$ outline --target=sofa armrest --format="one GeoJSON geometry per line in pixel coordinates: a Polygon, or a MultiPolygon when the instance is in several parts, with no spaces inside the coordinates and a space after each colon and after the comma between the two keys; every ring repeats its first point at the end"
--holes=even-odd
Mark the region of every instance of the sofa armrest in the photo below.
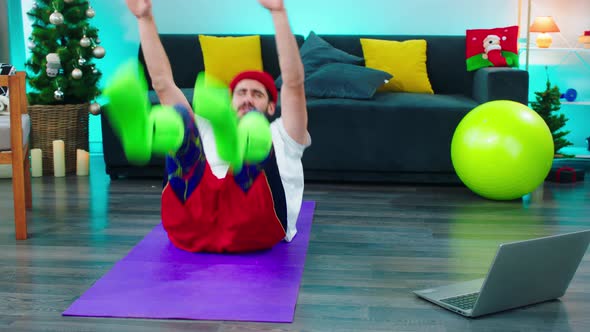
{"type": "Polygon", "coordinates": [[[506,67],[488,67],[477,70],[474,77],[473,98],[479,103],[484,103],[493,100],[510,100],[522,103],[528,106],[529,77],[528,72],[523,70],[506,67]]]}

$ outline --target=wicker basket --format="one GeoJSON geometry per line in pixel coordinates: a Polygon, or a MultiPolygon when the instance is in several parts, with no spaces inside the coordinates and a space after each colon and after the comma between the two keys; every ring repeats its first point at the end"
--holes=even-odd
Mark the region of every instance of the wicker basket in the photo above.
{"type": "Polygon", "coordinates": [[[28,108],[31,120],[31,148],[38,148],[42,150],[43,175],[53,175],[53,140],[63,140],[65,151],[65,170],[66,174],[76,173],[76,159],[77,155],[76,150],[81,149],[88,151],[88,132],[89,104],[50,105],[30,105],[28,108]]]}

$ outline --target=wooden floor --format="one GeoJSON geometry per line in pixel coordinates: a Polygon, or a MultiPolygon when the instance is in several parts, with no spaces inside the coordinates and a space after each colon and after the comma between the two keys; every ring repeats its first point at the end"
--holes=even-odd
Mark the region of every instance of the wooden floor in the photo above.
{"type": "Polygon", "coordinates": [[[483,277],[499,243],[590,228],[590,182],[571,184],[546,183],[531,199],[508,202],[495,202],[482,199],[463,187],[389,186],[307,184],[304,198],[318,202],[294,322],[290,324],[200,321],[121,319],[62,317],[61,313],[119,260],[159,222],[159,200],[161,184],[159,179],[110,181],[104,172],[100,157],[92,157],[91,177],[33,178],[33,209],[29,215],[29,240],[17,243],[14,239],[11,180],[0,180],[0,330],[15,331],[366,331],[590,331],[590,254],[586,255],[565,296],[559,300],[475,319],[464,318],[415,297],[410,290],[483,277]]]}

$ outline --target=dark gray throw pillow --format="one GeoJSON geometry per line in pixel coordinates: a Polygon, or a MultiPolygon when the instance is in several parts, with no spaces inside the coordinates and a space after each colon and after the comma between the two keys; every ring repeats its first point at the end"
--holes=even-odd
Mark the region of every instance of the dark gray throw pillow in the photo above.
{"type": "MultiPolygon", "coordinates": [[[[324,65],[331,63],[359,64],[363,63],[364,59],[350,54],[334,47],[323,39],[311,31],[300,48],[300,53],[303,65],[304,65],[305,77],[307,77],[315,72],[316,70],[324,65]]],[[[276,86],[280,89],[283,80],[280,75],[275,82],[276,86]]]]}
{"type": "Polygon", "coordinates": [[[328,98],[369,99],[373,97],[377,89],[391,79],[392,75],[383,71],[356,65],[337,63],[332,63],[323,66],[306,78],[305,83],[305,91],[307,97],[328,98]]]}

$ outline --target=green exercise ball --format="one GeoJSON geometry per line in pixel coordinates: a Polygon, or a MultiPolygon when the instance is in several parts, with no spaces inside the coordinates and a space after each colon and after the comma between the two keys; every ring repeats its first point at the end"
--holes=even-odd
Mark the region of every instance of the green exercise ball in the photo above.
{"type": "Polygon", "coordinates": [[[520,103],[504,100],[498,100],[482,104],[473,109],[461,120],[454,133],[451,145],[451,157],[454,169],[461,180],[467,187],[477,194],[485,198],[496,200],[511,200],[519,198],[531,192],[542,183],[550,171],[554,155],[554,148],[552,135],[544,120],[535,111],[520,103]]]}

